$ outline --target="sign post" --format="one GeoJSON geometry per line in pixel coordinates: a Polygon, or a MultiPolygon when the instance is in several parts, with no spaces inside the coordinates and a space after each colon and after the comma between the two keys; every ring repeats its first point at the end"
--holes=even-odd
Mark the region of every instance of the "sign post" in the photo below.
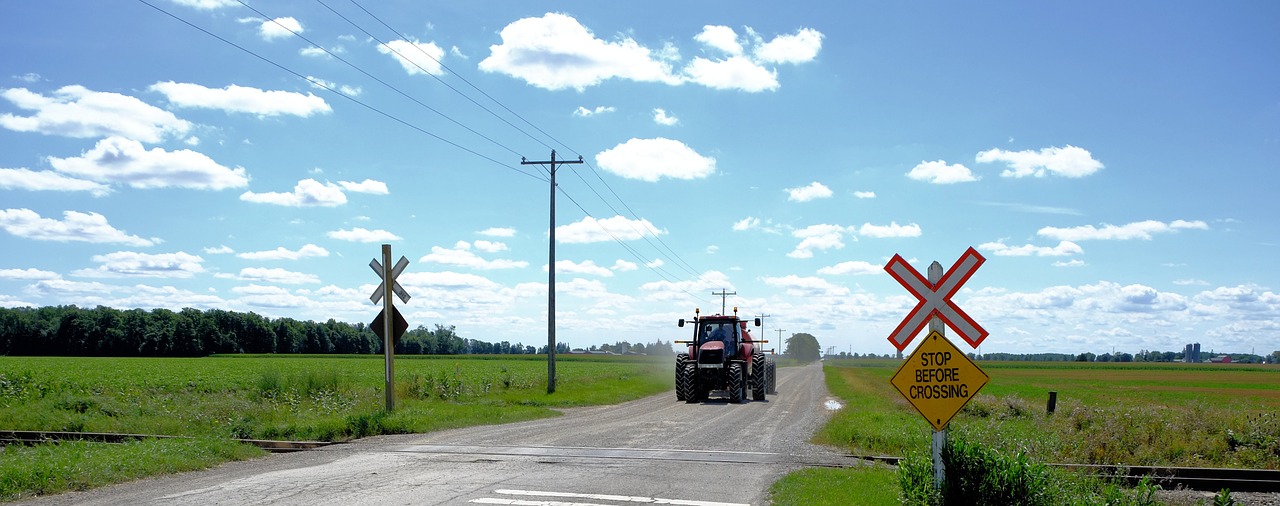
{"type": "Polygon", "coordinates": [[[379,337],[383,339],[385,363],[385,394],[386,412],[394,411],[394,343],[407,328],[407,323],[394,306],[391,298],[387,293],[393,293],[405,303],[411,298],[396,279],[409,263],[403,255],[393,267],[391,263],[391,245],[382,244],[382,262],[375,258],[369,265],[383,281],[369,298],[374,304],[383,301],[383,309],[370,326],[379,337]]]}
{"type": "Polygon", "coordinates": [[[889,382],[920,412],[933,428],[931,449],[935,487],[941,488],[946,473],[941,455],[947,436],[946,428],[952,418],[989,381],[989,377],[945,337],[946,326],[950,326],[968,343],[976,348],[989,334],[949,299],[985,260],[977,251],[970,247],[947,273],[943,275],[941,263],[935,261],[929,267],[927,281],[899,255],[895,255],[884,268],[920,301],[889,337],[890,342],[901,352],[927,322],[930,330],[928,336],[899,368],[889,382]]]}

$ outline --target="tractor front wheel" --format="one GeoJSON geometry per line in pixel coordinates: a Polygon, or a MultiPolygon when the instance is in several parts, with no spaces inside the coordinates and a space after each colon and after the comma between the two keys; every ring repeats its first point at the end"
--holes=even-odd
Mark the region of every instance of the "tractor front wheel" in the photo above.
{"type": "Polygon", "coordinates": [[[686,400],[686,389],[681,386],[686,380],[685,368],[684,366],[687,361],[687,354],[682,353],[677,355],[676,359],[675,374],[675,389],[678,402],[686,400]]]}
{"type": "Polygon", "coordinates": [[[683,372],[678,374],[677,393],[678,397],[689,403],[697,402],[700,398],[697,382],[697,363],[686,361],[681,368],[683,372]]]}
{"type": "Polygon", "coordinates": [[[776,381],[776,362],[770,359],[767,364],[767,385],[768,383],[767,393],[775,395],[777,394],[776,381]]]}
{"type": "Polygon", "coordinates": [[[729,395],[729,402],[734,404],[743,403],[746,399],[742,362],[735,362],[729,365],[727,373],[728,373],[726,389],[729,395]]]}
{"type": "Polygon", "coordinates": [[[757,353],[752,355],[752,360],[750,385],[752,400],[757,401],[762,401],[766,399],[767,379],[767,369],[766,360],[763,353],[757,353]]]}

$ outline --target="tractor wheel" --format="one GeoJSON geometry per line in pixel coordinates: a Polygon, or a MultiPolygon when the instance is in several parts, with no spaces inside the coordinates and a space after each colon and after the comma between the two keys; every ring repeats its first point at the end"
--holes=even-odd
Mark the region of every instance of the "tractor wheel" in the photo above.
{"type": "Polygon", "coordinates": [[[675,369],[675,389],[678,402],[686,400],[686,390],[681,386],[684,381],[685,383],[685,370],[684,366],[687,361],[687,354],[681,353],[676,356],[675,369]]]}
{"type": "Polygon", "coordinates": [[[767,389],[767,393],[777,395],[776,380],[776,362],[769,360],[767,364],[767,374],[766,372],[768,388],[767,389]]]}
{"type": "Polygon", "coordinates": [[[749,382],[753,401],[761,401],[766,399],[767,377],[767,370],[766,359],[762,353],[757,353],[752,355],[751,377],[749,382]]]}
{"type": "Polygon", "coordinates": [[[677,394],[679,398],[689,403],[697,402],[700,398],[697,382],[697,372],[696,363],[687,361],[683,365],[681,371],[678,375],[677,394]]]}
{"type": "Polygon", "coordinates": [[[727,389],[730,403],[738,404],[746,401],[745,394],[743,371],[742,363],[735,362],[729,365],[727,373],[726,389],[727,389]]]}

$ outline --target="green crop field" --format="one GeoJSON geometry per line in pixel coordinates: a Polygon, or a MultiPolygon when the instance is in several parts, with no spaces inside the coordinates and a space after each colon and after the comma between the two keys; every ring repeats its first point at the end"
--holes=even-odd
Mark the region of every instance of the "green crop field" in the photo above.
{"type": "Polygon", "coordinates": [[[231,438],[338,441],[379,434],[428,432],[442,429],[558,416],[555,408],[618,403],[671,389],[670,358],[606,356],[559,356],[557,362],[557,392],[546,394],[546,356],[398,356],[395,362],[396,410],[385,413],[384,362],[381,356],[318,356],[274,355],[168,358],[0,357],[0,430],[98,432],[192,436],[197,440],[149,441],[119,445],[76,443],[5,448],[0,468],[0,500],[94,486],[143,475],[204,467],[221,461],[260,454],[254,449],[226,443],[231,438]],[[124,456],[141,448],[190,457],[189,461],[165,462],[151,469],[120,469],[124,466],[147,464],[124,456]]]}

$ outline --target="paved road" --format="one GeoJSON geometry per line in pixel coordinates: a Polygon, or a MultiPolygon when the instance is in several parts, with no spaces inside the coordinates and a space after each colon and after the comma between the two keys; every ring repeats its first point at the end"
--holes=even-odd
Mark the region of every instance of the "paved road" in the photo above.
{"type": "Polygon", "coordinates": [[[716,506],[727,504],[765,504],[768,486],[785,473],[806,465],[849,464],[848,460],[826,449],[808,444],[813,431],[825,421],[827,395],[819,365],[778,369],[778,395],[761,402],[735,406],[716,399],[700,404],[677,402],[671,393],[619,405],[571,409],[558,418],[416,435],[382,436],[308,452],[276,455],[254,461],[230,463],[210,470],[144,480],[102,489],[37,499],[23,504],[54,505],[158,504],[171,505],[243,504],[356,505],[414,504],[611,505],[646,503],[716,506]]]}

